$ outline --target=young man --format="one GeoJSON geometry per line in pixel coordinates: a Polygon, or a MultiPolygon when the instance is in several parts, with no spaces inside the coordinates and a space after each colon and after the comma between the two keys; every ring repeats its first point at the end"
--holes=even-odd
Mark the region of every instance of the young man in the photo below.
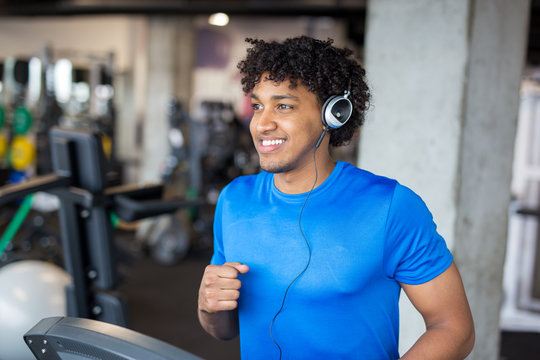
{"type": "Polygon", "coordinates": [[[342,145],[351,139],[362,123],[369,100],[369,91],[364,79],[365,71],[352,57],[352,51],[332,46],[332,42],[299,37],[279,43],[248,39],[251,45],[246,58],[239,63],[244,92],[251,95],[254,114],[249,128],[260,158],[261,174],[237,178],[223,190],[216,209],[214,227],[215,244],[213,257],[203,276],[199,294],[199,319],[205,330],[219,339],[230,339],[240,334],[242,359],[398,359],[398,299],[402,288],[426,321],[426,331],[402,359],[463,359],[471,351],[474,340],[473,322],[460,276],[444,241],[437,232],[430,213],[421,199],[410,190],[394,180],[378,176],[331,158],[328,147],[342,145]]]}

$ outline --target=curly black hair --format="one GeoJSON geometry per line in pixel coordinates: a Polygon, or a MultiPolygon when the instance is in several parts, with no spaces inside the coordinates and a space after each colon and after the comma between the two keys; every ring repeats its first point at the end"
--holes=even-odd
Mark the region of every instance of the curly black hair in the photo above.
{"type": "Polygon", "coordinates": [[[242,76],[241,84],[246,95],[262,80],[270,80],[278,83],[289,79],[291,88],[296,88],[299,81],[316,95],[321,105],[331,96],[343,94],[345,90],[349,90],[351,94],[349,98],[353,105],[353,111],[351,117],[346,124],[339,128],[330,131],[330,146],[342,146],[351,140],[355,132],[364,123],[364,115],[369,105],[370,93],[365,80],[365,69],[352,57],[353,51],[347,48],[335,48],[332,38],[325,41],[304,36],[289,38],[280,43],[276,41],[267,42],[263,40],[247,38],[246,41],[252,45],[247,51],[247,57],[240,61],[237,66],[242,76]],[[269,73],[265,79],[261,79],[262,73],[269,73]]]}

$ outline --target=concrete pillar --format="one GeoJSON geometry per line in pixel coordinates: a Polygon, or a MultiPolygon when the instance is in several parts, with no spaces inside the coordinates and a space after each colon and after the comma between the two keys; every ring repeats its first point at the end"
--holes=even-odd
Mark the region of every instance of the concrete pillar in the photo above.
{"type": "MultiPolygon", "coordinates": [[[[497,359],[499,350],[499,313],[502,294],[502,275],[506,236],[507,212],[510,195],[511,160],[518,106],[519,86],[524,57],[528,22],[529,0],[508,1],[500,0],[370,0],[368,4],[367,34],[365,47],[367,75],[373,94],[373,106],[361,136],[359,164],[362,168],[397,179],[421,195],[433,213],[439,232],[445,237],[461,271],[476,322],[477,340],[471,359],[497,359]]],[[[405,352],[425,329],[422,319],[403,295],[401,309],[400,352],[405,352]]]]}
{"type": "Polygon", "coordinates": [[[158,181],[166,157],[169,152],[169,146],[167,138],[168,128],[168,121],[167,114],[169,101],[173,97],[179,98],[184,105],[188,104],[192,78],[193,38],[193,28],[190,20],[184,18],[165,16],[151,16],[148,21],[147,39],[148,43],[148,58],[146,107],[143,131],[143,148],[142,169],[140,177],[142,182],[158,181]]]}
{"type": "Polygon", "coordinates": [[[174,53],[175,23],[172,17],[156,17],[149,18],[148,41],[148,65],[146,107],[143,131],[143,153],[141,179],[143,182],[158,181],[160,177],[160,172],[169,149],[167,138],[168,125],[167,120],[167,104],[174,92],[174,53]]]}
{"type": "Polygon", "coordinates": [[[457,201],[455,252],[456,260],[463,274],[463,279],[474,314],[478,337],[472,359],[495,359],[499,348],[499,316],[502,300],[502,281],[506,242],[514,141],[519,103],[519,90],[524,61],[530,4],[529,0],[513,1],[476,0],[472,9],[474,16],[471,26],[468,79],[465,90],[464,117],[461,141],[460,184],[457,201]]]}

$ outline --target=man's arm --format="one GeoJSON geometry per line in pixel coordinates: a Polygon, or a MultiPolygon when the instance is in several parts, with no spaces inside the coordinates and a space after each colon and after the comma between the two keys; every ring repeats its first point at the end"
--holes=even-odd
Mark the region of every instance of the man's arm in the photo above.
{"type": "Polygon", "coordinates": [[[423,316],[426,326],[426,331],[402,358],[403,360],[420,359],[439,360],[448,359],[464,359],[472,350],[474,343],[474,326],[472,316],[459,272],[454,262],[445,272],[425,284],[417,285],[400,284],[404,290],[414,306],[423,316]]]}
{"type": "Polygon", "coordinates": [[[211,335],[220,340],[230,340],[237,336],[239,332],[238,323],[238,314],[237,310],[223,311],[213,313],[209,313],[199,308],[198,315],[201,326],[211,335]]]}
{"type": "Polygon", "coordinates": [[[241,273],[246,273],[249,269],[249,267],[240,263],[226,263],[223,265],[210,265],[206,267],[201,283],[199,291],[198,308],[198,314],[199,320],[202,326],[208,333],[217,338],[223,340],[232,339],[238,335],[238,323],[237,300],[240,295],[239,291],[241,283],[237,276],[241,273]]]}

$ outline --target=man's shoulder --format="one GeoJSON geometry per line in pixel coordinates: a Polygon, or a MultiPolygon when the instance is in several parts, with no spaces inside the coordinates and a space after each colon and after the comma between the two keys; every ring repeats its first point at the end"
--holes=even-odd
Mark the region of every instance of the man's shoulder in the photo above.
{"type": "Polygon", "coordinates": [[[413,190],[409,186],[404,185],[394,178],[378,175],[369,171],[355,167],[355,166],[348,164],[347,169],[344,168],[344,172],[349,172],[349,176],[352,181],[362,187],[364,191],[369,190],[380,195],[384,195],[393,202],[402,202],[409,205],[411,202],[418,203],[419,205],[423,204],[422,198],[413,190]]]}
{"type": "Polygon", "coordinates": [[[346,162],[342,162],[342,178],[347,179],[359,185],[364,186],[369,186],[384,187],[393,190],[399,183],[394,179],[385,176],[379,175],[364,169],[355,166],[346,162]]]}
{"type": "Polygon", "coordinates": [[[413,201],[423,203],[422,198],[413,189],[393,178],[380,175],[371,172],[367,170],[361,169],[347,163],[344,167],[344,172],[349,172],[350,176],[357,182],[363,183],[374,188],[384,189],[391,195],[394,200],[397,199],[401,201],[413,201]]]}

